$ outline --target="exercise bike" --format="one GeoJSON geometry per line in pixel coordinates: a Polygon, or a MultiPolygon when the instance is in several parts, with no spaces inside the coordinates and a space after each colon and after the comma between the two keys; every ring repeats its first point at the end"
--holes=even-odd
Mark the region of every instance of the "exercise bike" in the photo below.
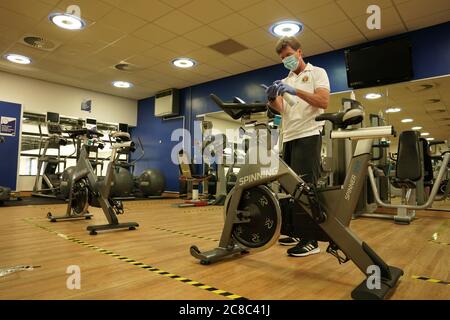
{"type": "MultiPolygon", "coordinates": [[[[319,190],[312,185],[305,183],[267,144],[267,151],[277,163],[268,166],[262,165],[259,156],[255,165],[248,162],[241,167],[236,184],[227,197],[224,208],[225,222],[218,248],[203,253],[196,245],[190,248],[191,255],[206,265],[236,254],[243,254],[266,249],[276,242],[281,232],[289,236],[309,236],[313,239],[329,242],[327,252],[336,257],[340,264],[352,260],[367,278],[353,290],[351,296],[355,299],[383,299],[396,285],[403,273],[401,269],[388,265],[363,241],[358,238],[349,227],[350,222],[366,179],[373,139],[381,137],[391,136],[395,134],[392,126],[345,130],[347,126],[362,122],[364,113],[361,105],[355,100],[343,99],[345,111],[336,113],[325,113],[316,118],[316,121],[331,121],[337,130],[332,131],[331,138],[351,139],[359,140],[343,185],[319,190]],[[292,206],[286,206],[267,185],[276,181],[286,193],[290,202],[294,205],[295,210],[289,210],[292,206]],[[367,283],[374,265],[379,269],[379,286],[369,290],[367,283]]],[[[255,113],[268,111],[266,103],[225,103],[212,93],[211,97],[219,107],[234,119],[240,119],[245,123],[255,113]]],[[[258,145],[251,144],[246,155],[258,154],[258,145]]]]}
{"type": "Polygon", "coordinates": [[[50,211],[47,216],[51,222],[55,222],[59,220],[82,219],[89,219],[93,216],[88,212],[89,205],[96,207],[101,207],[108,221],[108,224],[102,225],[93,225],[86,227],[91,235],[96,235],[97,231],[101,231],[113,229],[124,229],[135,230],[139,225],[135,222],[119,223],[116,215],[124,213],[122,201],[113,200],[110,196],[110,191],[112,182],[114,166],[114,161],[120,149],[132,147],[132,142],[128,133],[116,132],[110,136],[116,140],[112,147],[112,151],[111,160],[108,166],[106,175],[104,181],[99,181],[95,174],[89,159],[89,146],[102,143],[97,139],[103,136],[100,132],[87,129],[66,130],[72,139],[76,139],[81,142],[81,149],[77,163],[68,182],[69,194],[68,203],[65,216],[54,216],[50,211]]]}

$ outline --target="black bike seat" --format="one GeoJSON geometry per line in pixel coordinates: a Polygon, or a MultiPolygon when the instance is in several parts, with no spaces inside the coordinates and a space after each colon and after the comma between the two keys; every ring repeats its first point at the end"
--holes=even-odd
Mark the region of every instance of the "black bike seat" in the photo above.
{"type": "Polygon", "coordinates": [[[343,123],[343,114],[344,116],[345,112],[337,112],[335,113],[324,113],[320,115],[315,118],[316,121],[329,121],[333,123],[334,125],[341,126],[343,123]]]}

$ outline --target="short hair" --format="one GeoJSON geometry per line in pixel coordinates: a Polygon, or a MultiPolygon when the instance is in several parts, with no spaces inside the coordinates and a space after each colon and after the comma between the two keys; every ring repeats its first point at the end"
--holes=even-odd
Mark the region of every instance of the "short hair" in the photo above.
{"type": "Polygon", "coordinates": [[[284,49],[289,46],[290,47],[295,50],[301,49],[301,45],[297,38],[293,37],[283,36],[285,37],[280,38],[277,43],[276,46],[276,50],[277,54],[280,54],[283,50],[284,49]]]}

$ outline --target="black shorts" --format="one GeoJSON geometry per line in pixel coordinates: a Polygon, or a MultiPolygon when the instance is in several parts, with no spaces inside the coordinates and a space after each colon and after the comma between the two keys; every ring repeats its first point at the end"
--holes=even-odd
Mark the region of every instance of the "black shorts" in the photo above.
{"type": "Polygon", "coordinates": [[[321,153],[322,137],[319,133],[319,135],[310,136],[289,141],[283,144],[283,160],[306,182],[316,184],[320,177],[321,173],[321,153]]]}

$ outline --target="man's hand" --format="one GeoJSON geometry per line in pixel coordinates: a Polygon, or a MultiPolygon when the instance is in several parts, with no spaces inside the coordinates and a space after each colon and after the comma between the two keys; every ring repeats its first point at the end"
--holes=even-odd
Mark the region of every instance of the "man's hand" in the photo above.
{"type": "Polygon", "coordinates": [[[288,93],[288,94],[296,96],[297,94],[297,90],[293,87],[284,83],[280,82],[279,83],[277,86],[277,95],[283,96],[284,93],[288,93]]]}
{"type": "Polygon", "coordinates": [[[275,100],[277,96],[278,85],[276,85],[275,83],[268,87],[264,85],[260,85],[265,89],[265,91],[268,97],[268,100],[271,101],[275,100]]]}

